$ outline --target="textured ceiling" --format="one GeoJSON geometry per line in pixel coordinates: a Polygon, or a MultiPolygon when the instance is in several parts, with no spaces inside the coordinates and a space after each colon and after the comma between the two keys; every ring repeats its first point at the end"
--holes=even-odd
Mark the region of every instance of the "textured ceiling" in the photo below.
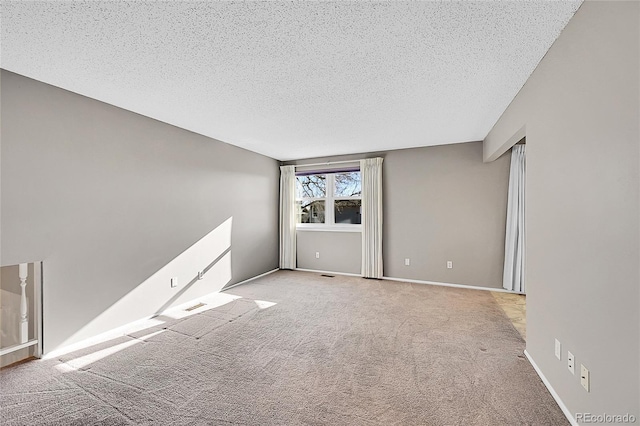
{"type": "Polygon", "coordinates": [[[2,1],[0,66],[5,69],[281,160],[472,141],[483,139],[577,9],[582,1],[454,2],[21,2],[2,1]]]}

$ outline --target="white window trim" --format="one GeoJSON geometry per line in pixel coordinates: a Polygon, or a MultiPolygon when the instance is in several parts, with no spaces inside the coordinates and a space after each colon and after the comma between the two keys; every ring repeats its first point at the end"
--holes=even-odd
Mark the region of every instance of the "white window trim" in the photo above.
{"type": "Polygon", "coordinates": [[[361,232],[362,228],[362,224],[335,224],[335,200],[361,200],[361,196],[345,197],[335,197],[335,173],[318,173],[326,175],[326,197],[306,197],[300,198],[296,197],[296,201],[307,200],[325,200],[325,223],[297,223],[296,227],[297,231],[314,231],[337,232],[361,232]]]}
{"type": "Polygon", "coordinates": [[[299,232],[347,232],[358,233],[362,232],[362,226],[358,224],[340,225],[328,225],[320,226],[317,224],[298,224],[296,230],[299,232]],[[305,225],[313,225],[311,226],[303,226],[305,225]]]}

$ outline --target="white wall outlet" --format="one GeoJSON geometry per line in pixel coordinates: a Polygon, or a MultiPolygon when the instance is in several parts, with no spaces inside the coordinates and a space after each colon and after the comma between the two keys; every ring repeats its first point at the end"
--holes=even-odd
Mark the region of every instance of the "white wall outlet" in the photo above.
{"type": "Polygon", "coordinates": [[[318,259],[320,258],[320,253],[318,252],[315,253],[315,258],[318,259]]]}
{"type": "Polygon", "coordinates": [[[202,280],[203,278],[203,273],[204,272],[200,271],[199,270],[197,278],[198,280],[202,280]]]}
{"type": "Polygon", "coordinates": [[[452,269],[453,267],[453,262],[451,261],[447,261],[447,267],[448,269],[452,269]]]}
{"type": "Polygon", "coordinates": [[[172,277],[170,281],[171,283],[171,288],[174,288],[178,286],[178,278],[176,277],[172,277]]]}
{"type": "Polygon", "coordinates": [[[404,266],[410,266],[410,258],[405,258],[404,264],[406,265],[404,266]]]}
{"type": "Polygon", "coordinates": [[[558,360],[561,360],[561,344],[558,339],[555,339],[555,355],[558,360]]]}
{"type": "Polygon", "coordinates": [[[573,354],[569,351],[568,350],[567,361],[567,365],[568,369],[571,373],[575,375],[575,359],[573,354]]]}
{"type": "Polygon", "coordinates": [[[590,393],[590,375],[589,371],[585,366],[581,364],[581,384],[586,391],[590,393]]]}

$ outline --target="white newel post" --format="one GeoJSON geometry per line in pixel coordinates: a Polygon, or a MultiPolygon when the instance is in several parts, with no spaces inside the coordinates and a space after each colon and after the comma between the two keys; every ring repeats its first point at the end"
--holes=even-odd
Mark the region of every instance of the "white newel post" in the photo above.
{"type": "Polygon", "coordinates": [[[26,343],[28,340],[28,310],[26,294],[26,282],[28,275],[28,263],[19,264],[19,274],[21,290],[20,318],[20,343],[26,343]]]}

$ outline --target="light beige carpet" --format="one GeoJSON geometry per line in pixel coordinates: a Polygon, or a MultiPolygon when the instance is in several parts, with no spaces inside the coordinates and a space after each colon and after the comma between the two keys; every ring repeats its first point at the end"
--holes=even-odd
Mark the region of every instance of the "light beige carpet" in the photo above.
{"type": "Polygon", "coordinates": [[[20,365],[0,371],[0,416],[3,425],[49,424],[70,425],[100,424],[217,425],[560,425],[569,424],[523,354],[524,342],[488,292],[337,276],[333,279],[310,273],[281,271],[227,291],[243,298],[180,320],[165,319],[165,324],[53,360],[20,365]],[[86,358],[99,351],[103,358],[87,363],[86,358]]]}

